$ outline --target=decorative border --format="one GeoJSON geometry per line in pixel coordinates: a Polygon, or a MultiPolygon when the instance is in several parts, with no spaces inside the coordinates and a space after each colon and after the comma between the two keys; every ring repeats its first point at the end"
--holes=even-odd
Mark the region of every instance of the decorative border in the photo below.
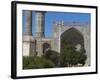
{"type": "Polygon", "coordinates": [[[98,48],[97,45],[98,47],[97,43],[98,45],[97,37],[98,39],[97,35],[98,37],[98,31],[97,33],[98,29],[98,7],[96,6],[92,6],[82,5],[78,5],[66,4],[62,4],[50,3],[46,3],[32,2],[17,1],[12,1],[11,4],[11,78],[15,79],[24,78],[32,78],[43,77],[47,77],[60,76],[75,75],[91,74],[97,74],[98,72],[98,63],[97,59],[98,61],[98,56],[97,52],[98,48]],[[96,10],[96,18],[95,16],[96,20],[96,23],[95,21],[96,25],[95,24],[96,27],[96,37],[95,35],[96,39],[95,37],[96,41],[96,67],[95,72],[91,72],[77,73],[62,74],[58,74],[44,75],[30,76],[24,76],[18,77],[17,74],[17,66],[16,68],[17,64],[17,4],[29,4],[33,5],[31,4],[42,5],[56,6],[67,7],[75,7],[79,8],[77,7],[84,8],[91,8],[96,10]]]}

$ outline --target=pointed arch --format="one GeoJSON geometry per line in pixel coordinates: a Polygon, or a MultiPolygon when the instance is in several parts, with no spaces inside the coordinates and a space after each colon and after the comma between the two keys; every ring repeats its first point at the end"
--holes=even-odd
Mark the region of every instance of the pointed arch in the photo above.
{"type": "Polygon", "coordinates": [[[61,39],[60,44],[61,42],[61,48],[64,47],[62,46],[68,44],[66,43],[71,44],[75,46],[78,44],[80,44],[83,48],[84,46],[84,38],[81,32],[75,28],[73,27],[63,32],[60,37],[61,39]]]}

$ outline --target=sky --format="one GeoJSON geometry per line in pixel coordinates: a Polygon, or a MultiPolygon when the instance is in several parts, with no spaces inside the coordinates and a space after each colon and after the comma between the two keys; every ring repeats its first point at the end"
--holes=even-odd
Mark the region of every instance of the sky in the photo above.
{"type": "MultiPolygon", "coordinates": [[[[59,21],[63,20],[65,22],[81,22],[85,23],[86,21],[86,23],[90,22],[91,18],[91,17],[90,13],[82,13],[68,12],[46,12],[45,15],[45,27],[44,25],[45,29],[45,37],[51,37],[52,35],[53,26],[51,25],[53,25],[53,21],[59,21]]],[[[35,21],[35,13],[33,10],[32,15],[32,33],[34,37],[35,35],[35,23],[34,25],[35,21]]],[[[23,31],[24,33],[25,23],[25,19],[26,21],[24,10],[23,11],[23,15],[22,18],[23,16],[22,20],[23,24],[22,22],[23,27],[23,31]]]]}

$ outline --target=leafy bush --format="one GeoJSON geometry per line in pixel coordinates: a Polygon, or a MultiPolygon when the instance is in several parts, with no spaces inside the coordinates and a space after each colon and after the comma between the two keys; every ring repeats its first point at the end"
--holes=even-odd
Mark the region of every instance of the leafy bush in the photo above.
{"type": "Polygon", "coordinates": [[[51,60],[55,65],[56,67],[59,66],[59,59],[60,57],[58,52],[52,50],[48,50],[43,56],[47,59],[51,60]]]}
{"type": "Polygon", "coordinates": [[[53,65],[52,61],[49,60],[44,58],[45,57],[32,56],[28,57],[23,57],[23,69],[31,69],[44,68],[50,68],[54,67],[54,63],[53,65]]]}
{"type": "Polygon", "coordinates": [[[78,64],[80,64],[84,65],[85,63],[86,58],[87,60],[87,56],[85,54],[85,50],[83,48],[79,51],[76,51],[75,47],[73,45],[69,44],[68,44],[65,46],[64,47],[61,52],[60,56],[61,58],[61,62],[60,62],[62,67],[67,66],[74,66],[78,64]]]}

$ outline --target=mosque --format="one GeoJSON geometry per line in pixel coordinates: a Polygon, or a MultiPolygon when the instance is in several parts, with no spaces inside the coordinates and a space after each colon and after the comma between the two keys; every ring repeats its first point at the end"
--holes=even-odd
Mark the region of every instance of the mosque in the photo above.
{"type": "Polygon", "coordinates": [[[22,49],[23,53],[23,56],[33,56],[35,55],[40,56],[42,55],[49,49],[53,50],[59,53],[60,53],[61,49],[61,40],[63,37],[67,40],[69,41],[73,41],[74,39],[75,44],[74,44],[78,51],[82,47],[84,47],[86,51],[87,58],[86,63],[86,65],[90,65],[91,61],[90,63],[90,36],[91,36],[90,33],[90,25],[89,23],[85,24],[77,22],[66,22],[66,24],[63,20],[58,22],[56,21],[52,22],[53,31],[52,36],[53,37],[49,38],[45,37],[44,31],[45,32],[44,26],[45,22],[46,24],[45,17],[46,12],[42,11],[35,11],[35,29],[36,33],[34,37],[32,34],[32,11],[30,10],[26,10],[25,13],[26,20],[26,24],[24,28],[25,28],[23,35],[23,39],[22,41],[23,45],[22,49]],[[69,34],[70,32],[70,36],[69,34]]]}

